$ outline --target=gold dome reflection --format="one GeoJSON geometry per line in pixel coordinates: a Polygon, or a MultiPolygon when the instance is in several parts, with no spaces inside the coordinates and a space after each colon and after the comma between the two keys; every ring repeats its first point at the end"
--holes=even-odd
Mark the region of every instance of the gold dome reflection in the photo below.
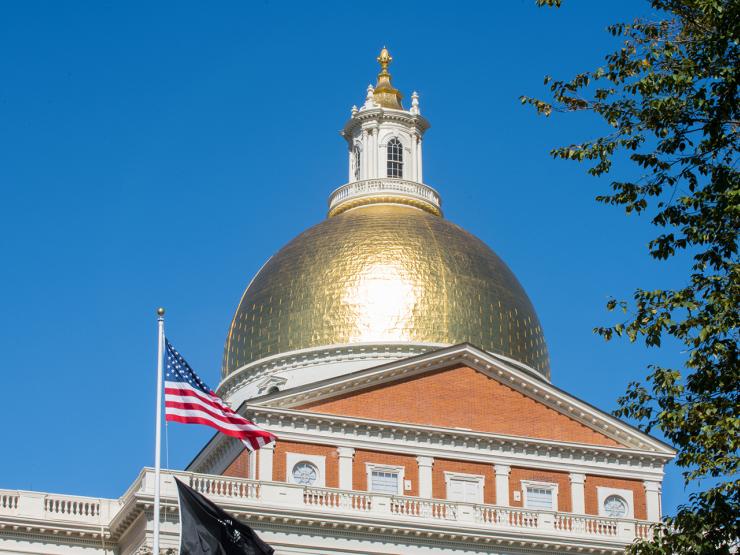
{"type": "Polygon", "coordinates": [[[409,330],[411,322],[409,315],[413,313],[416,298],[415,285],[400,263],[374,263],[366,267],[356,276],[355,283],[347,288],[342,297],[342,301],[354,315],[354,333],[350,332],[349,342],[372,341],[396,341],[413,339],[409,330]]]}
{"type": "Polygon", "coordinates": [[[480,240],[447,220],[409,206],[386,204],[374,204],[350,210],[321,222],[296,237],[271,258],[254,278],[245,292],[233,318],[225,346],[222,373],[224,377],[245,365],[269,356],[307,348],[383,341],[419,344],[453,344],[468,342],[490,352],[499,353],[524,363],[549,379],[548,353],[537,316],[528,297],[514,275],[498,256],[480,240]]]}

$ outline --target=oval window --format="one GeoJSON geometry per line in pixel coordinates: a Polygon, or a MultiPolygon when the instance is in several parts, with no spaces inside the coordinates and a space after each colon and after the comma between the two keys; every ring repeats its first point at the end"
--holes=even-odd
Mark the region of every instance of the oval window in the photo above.
{"type": "Polygon", "coordinates": [[[318,475],[318,471],[316,467],[308,462],[303,461],[296,464],[293,468],[292,475],[294,483],[302,485],[312,485],[317,481],[318,475]]]}
{"type": "Polygon", "coordinates": [[[628,507],[626,501],[621,497],[617,495],[609,495],[604,501],[604,511],[607,516],[617,518],[626,517],[628,507]]]}

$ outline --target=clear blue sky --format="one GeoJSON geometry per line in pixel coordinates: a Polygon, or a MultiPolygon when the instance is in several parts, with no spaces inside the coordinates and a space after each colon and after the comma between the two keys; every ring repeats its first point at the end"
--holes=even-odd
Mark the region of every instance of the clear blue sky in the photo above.
{"type": "MultiPolygon", "coordinates": [[[[609,295],[625,296],[634,288],[681,283],[680,273],[650,260],[644,249],[653,232],[648,222],[593,202],[608,183],[585,176],[584,166],[550,159],[550,147],[596,135],[602,128],[590,116],[541,119],[519,104],[518,95],[543,93],[542,77],[548,73],[564,76],[599,64],[614,42],[603,30],[610,23],[646,13],[646,2],[568,0],[560,11],[537,9],[532,0],[502,2],[407,2],[386,7],[364,3],[216,2],[3,2],[0,6],[0,315],[3,388],[0,404],[4,456],[0,457],[0,487],[118,497],[143,466],[152,464],[155,379],[155,307],[166,306],[168,334],[201,376],[216,387],[226,330],[245,285],[268,257],[302,230],[324,218],[327,194],[346,180],[346,149],[338,131],[378,72],[374,57],[385,43],[394,55],[393,81],[407,96],[418,89],[423,112],[433,123],[425,142],[425,179],[443,194],[446,216],[484,240],[507,261],[528,292],[541,318],[550,350],[554,384],[610,412],[628,382],[644,374],[647,362],[675,363],[681,356],[674,347],[650,351],[623,343],[605,344],[591,329],[611,321],[603,306],[609,295]]],[[[179,425],[169,430],[169,463],[182,469],[211,435],[206,428],[179,425]]],[[[669,510],[687,498],[678,472],[671,469],[664,487],[664,506],[669,510]]]]}

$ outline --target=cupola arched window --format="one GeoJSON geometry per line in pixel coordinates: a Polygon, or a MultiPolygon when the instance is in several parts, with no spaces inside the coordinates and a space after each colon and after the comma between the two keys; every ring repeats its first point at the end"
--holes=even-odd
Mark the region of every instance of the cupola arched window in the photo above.
{"type": "Polygon", "coordinates": [[[394,136],[387,144],[387,177],[394,178],[403,178],[403,147],[400,141],[394,136]]]}
{"type": "Polygon", "coordinates": [[[353,152],[353,174],[356,181],[360,180],[361,162],[361,152],[359,146],[355,146],[353,152]]]}

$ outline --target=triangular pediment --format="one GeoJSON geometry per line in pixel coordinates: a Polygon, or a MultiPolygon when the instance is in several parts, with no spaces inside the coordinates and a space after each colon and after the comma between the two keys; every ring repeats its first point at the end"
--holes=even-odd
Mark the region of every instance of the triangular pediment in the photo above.
{"type": "Polygon", "coordinates": [[[248,405],[290,409],[336,416],[428,426],[550,441],[616,448],[622,447],[670,454],[674,451],[665,444],[551,385],[510,361],[482,351],[471,345],[463,344],[280,392],[250,401],[248,405]]]}

